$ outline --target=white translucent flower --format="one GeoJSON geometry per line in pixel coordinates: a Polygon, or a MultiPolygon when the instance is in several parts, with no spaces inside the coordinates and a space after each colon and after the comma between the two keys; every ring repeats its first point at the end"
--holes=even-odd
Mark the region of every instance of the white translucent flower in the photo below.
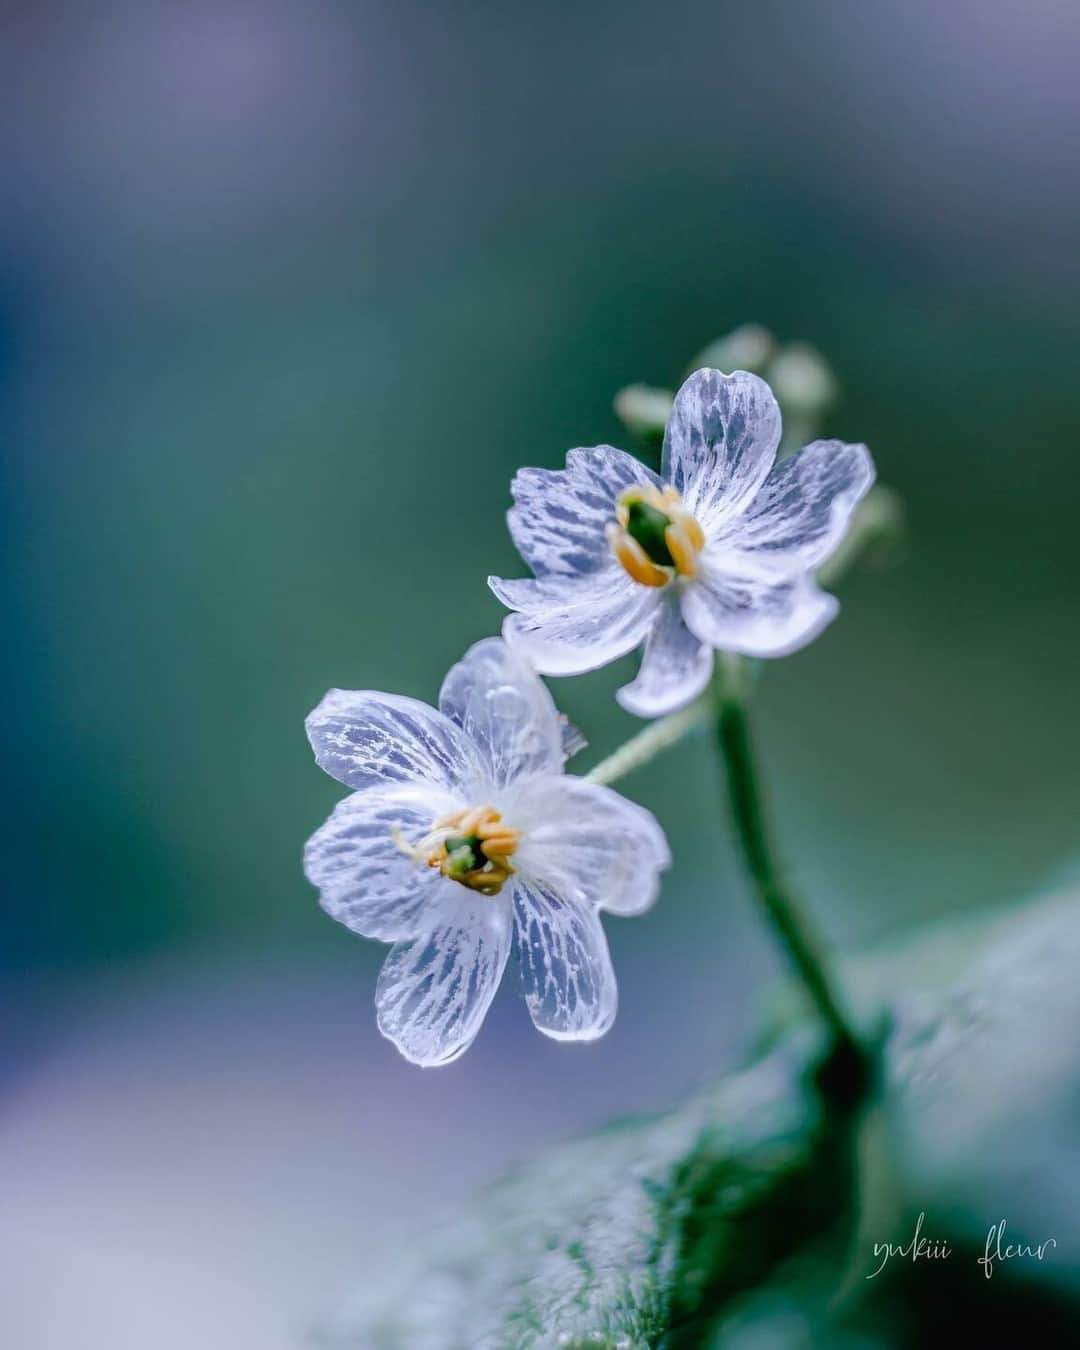
{"type": "Polygon", "coordinates": [[[394,943],[377,984],[378,1027],[414,1064],[445,1065],[464,1052],[477,1034],[515,945],[528,1008],[537,1029],[558,1040],[591,1040],[607,1032],[615,1017],[618,991],[598,910],[624,915],[640,914],[654,903],[670,855],[664,835],[652,814],[608,788],[563,774],[564,760],[583,743],[558,713],[546,687],[527,663],[498,638],[477,643],[444,679],[437,710],[413,699],[374,692],[330,691],[307,720],[307,733],[321,768],[354,790],[307,843],[304,868],[329,915],[366,937],[394,943]]]}
{"type": "Polygon", "coordinates": [[[628,453],[606,445],[569,451],[565,470],[521,469],[514,479],[509,524],[516,546],[535,576],[524,580],[488,579],[495,594],[512,610],[503,627],[503,636],[544,674],[567,675],[595,669],[643,644],[639,675],[616,695],[626,709],[645,718],[666,714],[690,702],[709,682],[714,648],[759,657],[777,657],[798,650],[818,635],[838,611],[837,600],[817,587],[813,573],[841,540],[856,504],[872,484],[875,472],[866,446],[819,440],[787,459],[775,461],[781,434],[781,413],[768,385],[754,374],[703,369],[690,376],[676,396],[664,437],[661,477],[628,453]]]}

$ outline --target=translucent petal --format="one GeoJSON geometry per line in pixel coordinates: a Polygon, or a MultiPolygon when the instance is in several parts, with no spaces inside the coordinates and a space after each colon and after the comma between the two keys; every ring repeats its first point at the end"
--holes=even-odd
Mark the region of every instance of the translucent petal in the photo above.
{"type": "Polygon", "coordinates": [[[565,901],[548,888],[514,879],[515,938],[524,993],[532,1020],[539,1031],[559,1040],[585,1041],[597,1038],[610,1029],[617,1011],[617,987],[605,936],[599,918],[593,910],[565,901]]]}
{"type": "Polygon", "coordinates": [[[559,584],[560,578],[504,578],[488,576],[488,585],[499,600],[511,610],[528,612],[558,603],[563,591],[559,584]]]}
{"type": "Polygon", "coordinates": [[[688,628],[683,618],[677,591],[665,592],[658,616],[646,639],[640,668],[635,679],[617,691],[616,700],[628,711],[640,717],[656,717],[665,715],[687,705],[703,691],[709,681],[713,667],[713,654],[710,646],[700,641],[688,628]]]}
{"type": "Polygon", "coordinates": [[[703,368],[690,376],[677,394],[664,439],[662,475],[680,491],[686,505],[708,531],[736,514],[752,499],[773,465],[781,434],[781,412],[766,382],[742,370],[729,375],[703,368]]]}
{"type": "Polygon", "coordinates": [[[434,819],[463,804],[448,793],[406,785],[393,785],[388,788],[375,787],[351,795],[340,802],[324,825],[311,837],[305,849],[304,866],[308,879],[320,890],[320,904],[329,915],[363,936],[390,942],[412,937],[423,931],[448,903],[454,904],[462,888],[435,870],[418,865],[395,844],[392,833],[396,826],[406,840],[417,842],[430,828],[434,819]]]}
{"type": "Polygon", "coordinates": [[[479,756],[460,728],[440,712],[415,699],[370,691],[331,690],[306,720],[306,730],[318,764],[330,775],[354,789],[392,782],[423,781],[450,789],[477,778],[482,767],[479,756]]]}
{"type": "Polygon", "coordinates": [[[835,597],[820,590],[811,578],[804,576],[793,581],[775,582],[759,577],[740,577],[706,569],[698,580],[686,588],[681,603],[686,624],[700,639],[719,649],[760,657],[784,656],[810,643],[834,617],[839,607],[835,597]]]}
{"type": "Polygon", "coordinates": [[[560,725],[563,757],[564,761],[571,758],[587,747],[588,743],[587,739],[577,726],[564,714],[560,713],[559,718],[560,725]]]}
{"type": "Polygon", "coordinates": [[[484,897],[448,881],[461,897],[451,914],[414,942],[398,942],[391,950],[381,972],[376,989],[377,1020],[381,1033],[393,1042],[405,1058],[424,1067],[450,1063],[467,1049],[477,1034],[501,980],[511,945],[510,906],[505,892],[499,897],[484,897]]]}
{"type": "Polygon", "coordinates": [[[548,579],[538,606],[508,616],[503,625],[503,637],[542,673],[556,675],[574,674],[598,668],[633,649],[644,639],[660,596],[659,590],[636,583],[616,563],[590,577],[548,579]]]}
{"type": "Polygon", "coordinates": [[[563,726],[549,691],[531,666],[498,637],[476,643],[446,675],[439,697],[440,710],[462,728],[486,761],[488,781],[500,788],[522,776],[561,772],[564,763],[563,726]]]}
{"type": "Polygon", "coordinates": [[[654,903],[660,890],[660,873],[670,865],[671,858],[665,835],[652,813],[609,788],[571,776],[534,780],[521,786],[512,806],[513,821],[524,833],[514,861],[522,880],[554,891],[569,904],[626,915],[642,913],[654,903]]]}
{"type": "Polygon", "coordinates": [[[730,548],[733,572],[753,571],[779,578],[789,578],[817,567],[834,551],[847,529],[853,510],[875,480],[874,466],[865,446],[833,441],[817,441],[775,466],[746,511],[719,534],[714,543],[730,548]]]}
{"type": "Polygon", "coordinates": [[[632,483],[658,483],[656,475],[636,458],[609,445],[568,451],[565,470],[521,469],[510,485],[515,504],[508,513],[509,529],[519,552],[538,578],[547,575],[581,575],[606,564],[610,557],[605,535],[605,525],[614,518],[616,497],[632,483]]]}

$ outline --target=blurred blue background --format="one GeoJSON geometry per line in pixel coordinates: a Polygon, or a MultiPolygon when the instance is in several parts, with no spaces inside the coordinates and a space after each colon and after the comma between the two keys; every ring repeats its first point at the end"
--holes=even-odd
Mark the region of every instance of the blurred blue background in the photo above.
{"type": "MultiPolygon", "coordinates": [[[[270,1350],[295,1339],[397,1227],[417,1224],[514,1159],[613,1113],[658,1107],[741,1054],[776,962],[738,880],[707,745],[688,747],[625,785],[667,825],[677,861],[659,908],[641,920],[608,923],[623,998],[618,1024],[603,1043],[570,1050],[537,1037],[509,979],[474,1050],[444,1072],[411,1070],[376,1033],[371,1003],[381,949],[324,918],[299,870],[300,847],[340,793],[311,763],[301,719],[329,685],[384,688],[432,699],[445,668],[502,616],[483,578],[521,572],[502,519],[516,465],[558,465],[570,445],[623,442],[611,395],[633,379],[672,385],[703,343],[748,319],[820,347],[844,386],[828,432],[867,443],[911,515],[905,566],[845,582],[841,618],[813,648],[767,670],[757,719],[779,831],[791,868],[839,945],[859,946],[914,920],[1027,893],[1072,863],[1076,842],[1080,290],[1080,180],[1075,171],[1080,10],[1060,0],[624,5],[234,3],[8,5],[0,57],[0,430],[7,663],[7,892],[0,959],[6,1032],[0,1065],[0,1249],[12,1346],[224,1344],[270,1350]]],[[[554,685],[599,757],[636,727],[610,699],[626,668],[554,685]]]]}

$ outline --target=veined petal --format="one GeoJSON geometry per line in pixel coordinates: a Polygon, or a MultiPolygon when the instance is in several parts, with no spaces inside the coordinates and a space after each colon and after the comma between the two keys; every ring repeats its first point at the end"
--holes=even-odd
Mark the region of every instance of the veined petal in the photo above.
{"type": "Polygon", "coordinates": [[[564,761],[563,727],[551,695],[532,667],[500,638],[489,638],[474,645],[446,676],[439,695],[439,709],[460,726],[487,762],[489,781],[500,788],[522,776],[561,773],[564,761]]]}
{"type": "Polygon", "coordinates": [[[450,882],[463,898],[449,916],[414,941],[397,943],[390,951],[380,975],[375,993],[379,1030],[413,1063],[427,1067],[447,1064],[462,1054],[475,1038],[499,985],[511,946],[510,907],[505,897],[482,897],[450,882]]]}
{"type": "Polygon", "coordinates": [[[514,823],[522,829],[522,841],[513,861],[525,883],[540,885],[559,895],[566,903],[626,915],[641,914],[655,902],[660,890],[660,874],[672,861],[666,838],[652,813],[611,789],[570,775],[537,779],[522,784],[512,807],[514,823]]]}
{"type": "Polygon", "coordinates": [[[578,575],[595,571],[611,558],[605,536],[605,524],[614,519],[616,498],[631,484],[659,483],[655,473],[630,454],[610,446],[574,449],[567,453],[565,470],[521,469],[510,485],[515,504],[508,513],[508,524],[516,547],[537,577],[552,575],[578,575]]]}
{"type": "Polygon", "coordinates": [[[545,583],[545,598],[536,608],[509,615],[503,624],[503,637],[543,674],[568,675],[595,669],[630,651],[642,641],[650,625],[659,596],[657,589],[636,584],[616,563],[589,577],[550,579],[545,583]]]}
{"type": "Polygon", "coordinates": [[[574,584],[567,578],[504,578],[488,576],[488,585],[497,598],[510,610],[529,612],[560,603],[560,598],[565,594],[565,586],[574,584]]]}
{"type": "Polygon", "coordinates": [[[456,907],[463,888],[434,870],[417,864],[394,841],[394,830],[400,830],[402,838],[416,842],[430,829],[433,820],[460,804],[447,792],[414,785],[396,784],[359,791],[342,800],[322,827],[308,840],[304,857],[304,870],[310,882],[319,889],[322,908],[332,917],[365,937],[388,941],[410,938],[425,930],[447,906],[456,907]]]}
{"type": "Polygon", "coordinates": [[[662,476],[678,489],[687,508],[695,515],[707,533],[739,512],[752,499],[773,466],[781,434],[781,413],[768,385],[761,378],[741,370],[728,375],[705,368],[690,375],[677,394],[664,438],[662,476]]]}
{"type": "Polygon", "coordinates": [[[588,740],[578,727],[565,714],[559,713],[559,720],[563,760],[566,761],[582,751],[588,744],[588,740]]]}
{"type": "Polygon", "coordinates": [[[515,878],[513,886],[516,942],[524,994],[535,1027],[556,1040],[587,1041],[603,1035],[613,1023],[617,1009],[617,986],[604,933],[596,911],[564,900],[549,888],[515,878]]]}
{"type": "Polygon", "coordinates": [[[709,569],[707,565],[699,578],[682,593],[682,613],[692,633],[715,648],[760,657],[778,657],[792,653],[811,642],[835,616],[840,606],[833,596],[820,590],[808,575],[786,582],[773,582],[760,577],[736,576],[709,569]]]}
{"type": "Polygon", "coordinates": [[[730,522],[715,540],[715,547],[729,549],[733,572],[753,571],[779,579],[810,571],[824,562],[842,540],[856,505],[871,487],[876,473],[866,446],[832,440],[817,441],[775,466],[744,514],[730,522]]]}
{"type": "Polygon", "coordinates": [[[482,766],[477,752],[459,727],[441,712],[411,698],[372,691],[348,691],[331,689],[305,722],[317,763],[331,776],[357,790],[390,782],[425,782],[451,790],[478,777],[482,766]]]}
{"type": "Polygon", "coordinates": [[[713,650],[691,632],[683,619],[678,594],[673,590],[662,599],[659,614],[645,641],[641,664],[636,679],[616,691],[616,699],[626,710],[640,717],[656,717],[665,715],[687,705],[702,692],[708,683],[713,667],[713,650]]]}

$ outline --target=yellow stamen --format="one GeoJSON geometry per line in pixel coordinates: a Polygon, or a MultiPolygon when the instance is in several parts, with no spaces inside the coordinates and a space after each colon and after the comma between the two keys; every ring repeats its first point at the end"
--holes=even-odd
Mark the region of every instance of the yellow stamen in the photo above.
{"type": "Polygon", "coordinates": [[[509,831],[500,835],[484,839],[481,844],[481,850],[488,859],[496,863],[514,853],[520,838],[520,831],[509,831]]]}
{"type": "Polygon", "coordinates": [[[474,870],[454,879],[486,896],[493,896],[498,894],[513,869],[488,868],[474,870]]]}
{"type": "Polygon", "coordinates": [[[427,860],[418,857],[418,852],[416,847],[408,843],[399,824],[393,823],[390,832],[392,841],[401,852],[418,862],[427,860]]]}
{"type": "Polygon", "coordinates": [[[629,575],[640,584],[653,587],[664,587],[671,579],[670,569],[665,569],[652,561],[638,541],[617,525],[609,524],[607,534],[608,542],[618,560],[629,575]]]}
{"type": "Polygon", "coordinates": [[[476,824],[471,832],[482,838],[509,831],[518,833],[503,823],[501,813],[493,807],[483,808],[485,815],[476,824]]]}
{"type": "Polygon", "coordinates": [[[692,578],[698,574],[698,555],[705,546],[705,535],[699,522],[685,506],[677,489],[666,483],[661,489],[649,484],[632,486],[621,493],[615,504],[616,521],[607,526],[607,537],[609,546],[624,569],[639,584],[655,587],[665,586],[676,576],[692,578]],[[664,538],[674,566],[659,565],[649,557],[641,543],[628,532],[630,506],[636,502],[642,502],[665,515],[669,522],[664,532],[664,538]]]}
{"type": "Polygon", "coordinates": [[[429,832],[415,844],[408,843],[398,825],[391,826],[391,836],[398,847],[418,864],[438,869],[443,875],[485,895],[496,895],[514,870],[508,858],[516,851],[521,838],[521,831],[503,823],[501,813],[494,807],[486,804],[454,811],[435,820],[429,832]],[[464,872],[452,870],[451,859],[446,846],[448,839],[463,837],[479,840],[483,864],[464,872]]]}
{"type": "Polygon", "coordinates": [[[690,534],[685,518],[675,518],[667,527],[664,533],[665,541],[675,564],[676,570],[681,575],[691,577],[697,574],[697,553],[691,541],[690,534]]]}
{"type": "Polygon", "coordinates": [[[457,820],[452,822],[455,834],[466,835],[475,835],[481,822],[493,814],[498,818],[498,813],[490,806],[481,805],[467,810],[459,814],[457,820]]]}

